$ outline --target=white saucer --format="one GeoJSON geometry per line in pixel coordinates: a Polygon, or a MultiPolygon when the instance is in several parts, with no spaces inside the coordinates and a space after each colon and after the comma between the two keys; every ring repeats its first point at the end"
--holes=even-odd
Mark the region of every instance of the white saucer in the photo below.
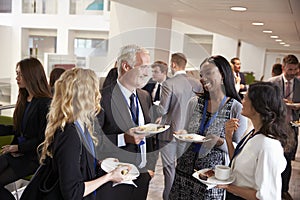
{"type": "Polygon", "coordinates": [[[205,184],[212,185],[223,185],[232,184],[230,183],[234,182],[235,178],[232,174],[229,179],[225,180],[220,180],[215,178],[215,176],[210,177],[206,180],[203,180],[199,178],[199,173],[203,173],[209,170],[211,170],[207,168],[205,169],[204,169],[197,171],[193,173],[193,177],[197,179],[201,182],[205,184]]]}

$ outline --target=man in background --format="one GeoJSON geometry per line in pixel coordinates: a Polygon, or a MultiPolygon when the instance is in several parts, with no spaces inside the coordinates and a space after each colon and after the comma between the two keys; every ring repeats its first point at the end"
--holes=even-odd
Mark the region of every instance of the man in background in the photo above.
{"type": "MultiPolygon", "coordinates": [[[[287,107],[287,116],[286,121],[290,126],[290,121],[294,121],[299,119],[299,112],[300,106],[296,106],[296,105],[292,103],[300,103],[300,80],[296,78],[298,71],[298,64],[299,62],[296,56],[292,55],[288,55],[284,57],[282,67],[283,72],[282,75],[270,78],[269,81],[276,83],[281,89],[282,93],[283,99],[286,103],[287,107]]],[[[298,127],[292,127],[293,129],[295,144],[294,148],[289,152],[285,152],[285,157],[287,161],[287,165],[286,168],[282,174],[282,198],[285,200],[291,200],[292,198],[288,192],[289,188],[289,183],[291,176],[292,167],[290,162],[295,159],[295,155],[297,150],[298,140],[298,127]]]]}
{"type": "Polygon", "coordinates": [[[174,132],[178,131],[184,128],[186,114],[188,101],[194,96],[195,96],[195,92],[199,92],[202,91],[202,87],[200,81],[191,77],[187,76],[185,69],[187,62],[186,56],[181,53],[173,53],[171,58],[170,66],[173,77],[170,78],[163,82],[162,87],[161,98],[160,96],[159,113],[162,115],[161,124],[165,124],[170,125],[170,128],[165,132],[159,135],[158,134],[159,143],[159,147],[162,159],[163,167],[164,181],[165,185],[163,193],[163,199],[167,200],[174,180],[175,172],[175,165],[176,157],[181,153],[181,149],[179,145],[173,136],[174,132]]]}
{"type": "Polygon", "coordinates": [[[160,101],[161,90],[161,86],[163,82],[167,79],[167,75],[168,69],[167,63],[166,63],[162,61],[155,61],[152,65],[152,77],[146,86],[141,89],[147,90],[150,95],[151,95],[153,103],[154,102],[160,101]]]}
{"type": "Polygon", "coordinates": [[[243,99],[244,95],[243,96],[243,92],[247,91],[245,78],[243,73],[240,72],[241,67],[241,63],[239,58],[236,57],[231,59],[231,63],[233,67],[233,71],[235,78],[236,82],[239,82],[239,88],[237,88],[238,90],[239,96],[240,94],[241,99],[243,99]]]}
{"type": "Polygon", "coordinates": [[[282,74],[282,64],[278,63],[275,63],[272,67],[272,77],[277,76],[282,74]]]}

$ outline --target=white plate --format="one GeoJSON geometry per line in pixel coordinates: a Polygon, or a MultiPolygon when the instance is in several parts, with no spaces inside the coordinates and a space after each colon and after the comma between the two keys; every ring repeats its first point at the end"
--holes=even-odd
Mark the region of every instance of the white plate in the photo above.
{"type": "Polygon", "coordinates": [[[163,125],[151,123],[137,127],[138,128],[134,131],[137,132],[135,133],[148,135],[160,133],[165,131],[171,126],[169,125],[163,125]]]}
{"type": "Polygon", "coordinates": [[[293,125],[292,126],[296,127],[300,127],[300,122],[298,121],[291,121],[289,122],[293,125]]]}
{"type": "Polygon", "coordinates": [[[201,182],[205,184],[212,185],[223,185],[232,184],[230,183],[234,182],[235,178],[232,174],[229,179],[225,180],[219,180],[215,178],[215,176],[210,177],[206,180],[203,180],[199,178],[199,173],[203,173],[211,169],[207,168],[206,168],[195,172],[194,172],[192,176],[197,179],[201,182]]]}
{"type": "Polygon", "coordinates": [[[126,177],[126,181],[131,180],[135,180],[140,174],[136,166],[132,164],[128,163],[126,163],[118,162],[117,159],[113,158],[107,158],[101,162],[101,167],[104,171],[108,173],[112,171],[120,165],[128,165],[132,168],[131,169],[127,175],[125,175],[126,177]]]}
{"type": "Polygon", "coordinates": [[[291,106],[300,107],[300,103],[286,103],[287,106],[291,106]]]}
{"type": "Polygon", "coordinates": [[[194,134],[173,134],[173,136],[179,140],[187,142],[206,142],[211,140],[212,139],[207,139],[203,136],[196,134],[192,133],[194,134]]]}

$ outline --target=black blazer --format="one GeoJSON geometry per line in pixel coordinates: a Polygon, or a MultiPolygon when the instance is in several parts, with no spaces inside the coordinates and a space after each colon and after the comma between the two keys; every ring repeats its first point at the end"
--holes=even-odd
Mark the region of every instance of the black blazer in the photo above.
{"type": "Polygon", "coordinates": [[[149,94],[152,100],[152,96],[151,96],[156,84],[156,82],[151,78],[148,82],[142,89],[147,91],[149,94]]]}
{"type": "Polygon", "coordinates": [[[17,137],[21,136],[21,132],[15,132],[15,137],[12,144],[18,144],[19,153],[25,154],[23,156],[17,157],[8,157],[10,165],[14,170],[16,174],[20,177],[25,176],[29,174],[33,174],[37,168],[39,164],[37,152],[37,148],[39,144],[43,142],[45,138],[45,131],[47,123],[46,115],[47,115],[51,99],[52,98],[33,98],[30,105],[27,116],[25,120],[25,125],[23,135],[25,137],[25,141],[20,144],[19,145],[17,137]],[[34,167],[32,162],[36,165],[34,167]]]}
{"type": "Polygon", "coordinates": [[[246,84],[246,82],[245,77],[243,73],[239,72],[240,80],[241,78],[240,84],[241,84],[245,85],[244,89],[240,89],[239,92],[239,96],[240,94],[241,99],[243,99],[244,95],[240,93],[243,92],[247,91],[246,84]]]}
{"type": "MultiPolygon", "coordinates": [[[[107,157],[114,157],[118,158],[121,162],[127,162],[137,165],[136,160],[137,144],[127,144],[123,147],[117,147],[118,138],[118,134],[122,134],[129,129],[136,126],[132,120],[129,112],[127,103],[117,83],[115,86],[107,87],[102,90],[102,96],[101,103],[102,109],[98,116],[99,122],[105,135],[102,140],[101,150],[99,150],[103,159],[107,157]]],[[[147,92],[141,89],[137,89],[137,95],[144,115],[145,123],[150,123],[151,119],[149,114],[151,109],[152,103],[150,96],[147,92]]],[[[147,163],[146,168],[154,171],[155,167],[156,160],[157,154],[148,152],[153,152],[154,147],[153,146],[154,142],[153,137],[148,137],[150,138],[146,138],[147,156],[147,163]]]]}
{"type": "Polygon", "coordinates": [[[95,199],[97,197],[92,193],[84,198],[83,198],[84,190],[84,182],[97,178],[96,177],[94,162],[94,158],[85,147],[85,145],[81,139],[79,134],[74,124],[66,124],[66,125],[63,131],[61,130],[57,130],[53,144],[52,149],[53,147],[53,164],[54,170],[58,172],[59,182],[60,189],[64,199],[95,199]]]}

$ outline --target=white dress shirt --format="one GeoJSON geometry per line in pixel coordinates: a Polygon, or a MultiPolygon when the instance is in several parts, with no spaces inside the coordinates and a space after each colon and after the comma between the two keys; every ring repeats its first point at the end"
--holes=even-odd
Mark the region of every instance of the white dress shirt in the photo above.
{"type": "MultiPolygon", "coordinates": [[[[137,98],[136,90],[132,91],[131,91],[126,88],[117,80],[117,83],[127,103],[128,107],[128,111],[130,114],[131,116],[130,107],[130,97],[133,92],[137,98]]],[[[146,141],[145,137],[143,138],[144,144],[140,145],[141,155],[141,162],[139,166],[137,167],[142,168],[146,165],[147,160],[146,157],[146,141]]],[[[138,120],[139,126],[144,125],[145,123],[144,117],[139,99],[138,101],[138,107],[139,111],[138,120]]],[[[126,146],[125,138],[124,137],[124,133],[118,135],[118,147],[126,146]]],[[[136,103],[135,101],[134,103],[136,103]]]]}
{"type": "Polygon", "coordinates": [[[286,161],[284,155],[283,149],[279,141],[265,136],[262,134],[257,134],[247,142],[247,143],[241,151],[234,159],[232,163],[232,170],[235,177],[235,182],[234,180],[233,185],[244,187],[252,188],[257,190],[256,197],[261,200],[281,200],[281,187],[282,183],[281,178],[281,174],[284,170],[286,166],[286,161]]]}

